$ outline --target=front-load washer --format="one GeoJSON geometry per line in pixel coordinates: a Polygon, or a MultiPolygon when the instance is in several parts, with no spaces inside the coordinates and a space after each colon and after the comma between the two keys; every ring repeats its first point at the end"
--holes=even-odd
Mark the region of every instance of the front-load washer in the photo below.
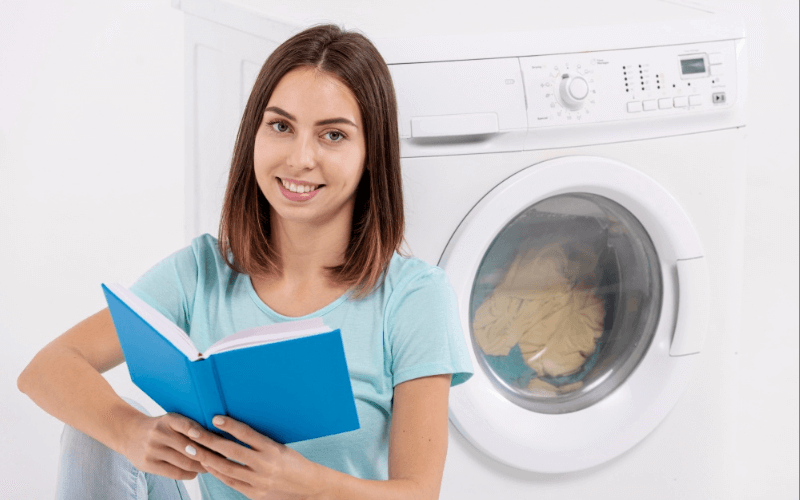
{"type": "Polygon", "coordinates": [[[519,46],[519,57],[443,61],[392,66],[400,103],[410,252],[444,268],[458,295],[462,324],[476,370],[473,381],[451,391],[451,420],[458,433],[451,449],[443,492],[445,499],[542,494],[547,498],[709,498],[736,497],[733,474],[737,321],[740,302],[744,196],[743,37],[656,46],[641,39],[636,47],[529,55],[519,46]]]}
{"type": "Polygon", "coordinates": [[[377,11],[340,5],[185,0],[179,5],[187,14],[187,206],[189,235],[215,231],[232,134],[258,67],[269,52],[291,33],[321,20],[361,29],[375,41],[390,66],[399,104],[408,252],[444,269],[457,293],[464,335],[476,370],[472,381],[451,389],[451,436],[441,498],[736,498],[735,451],[737,352],[743,246],[746,67],[743,25],[736,19],[680,2],[563,2],[559,4],[496,2],[483,12],[406,2],[377,11]]]}

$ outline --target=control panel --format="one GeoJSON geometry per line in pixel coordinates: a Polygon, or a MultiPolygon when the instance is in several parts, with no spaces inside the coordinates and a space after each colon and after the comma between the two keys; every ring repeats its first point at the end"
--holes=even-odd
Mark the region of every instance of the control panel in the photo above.
{"type": "Polygon", "coordinates": [[[737,89],[735,44],[732,40],[688,45],[525,57],[520,58],[526,93],[529,128],[663,116],[700,112],[729,107],[735,102],[737,89]]]}

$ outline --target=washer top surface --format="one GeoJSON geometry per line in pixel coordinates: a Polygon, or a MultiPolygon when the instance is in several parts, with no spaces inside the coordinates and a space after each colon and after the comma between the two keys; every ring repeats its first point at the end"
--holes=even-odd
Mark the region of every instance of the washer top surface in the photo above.
{"type": "Polygon", "coordinates": [[[233,4],[278,20],[300,25],[308,25],[324,22],[345,22],[346,27],[357,27],[375,36],[388,37],[463,35],[516,31],[532,31],[580,26],[614,25],[624,23],[658,22],[709,18],[712,9],[685,5],[663,1],[619,0],[599,2],[591,0],[564,0],[560,2],[522,2],[518,0],[500,0],[492,2],[491,8],[481,10],[481,14],[476,16],[468,3],[459,3],[457,8],[450,2],[431,2],[427,0],[407,0],[403,2],[382,2],[377,8],[374,2],[366,0],[344,0],[334,3],[305,0],[293,2],[278,0],[222,0],[227,3],[233,4]]]}
{"type": "Polygon", "coordinates": [[[277,0],[173,0],[174,4],[188,14],[222,24],[258,37],[280,42],[313,24],[332,23],[363,32],[373,41],[389,64],[478,59],[607,50],[735,39],[744,37],[743,23],[738,17],[714,11],[697,2],[654,0],[610,0],[602,2],[587,0],[566,0],[559,2],[524,2],[517,0],[497,0],[487,9],[481,4],[465,2],[413,0],[378,4],[364,0],[344,0],[336,3],[307,0],[288,2],[277,0]]]}

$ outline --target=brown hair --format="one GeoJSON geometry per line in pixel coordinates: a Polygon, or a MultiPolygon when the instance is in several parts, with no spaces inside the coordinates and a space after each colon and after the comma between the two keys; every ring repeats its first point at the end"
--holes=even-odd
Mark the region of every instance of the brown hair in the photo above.
{"type": "Polygon", "coordinates": [[[263,112],[278,82],[290,71],[299,67],[312,67],[335,77],[344,83],[354,95],[360,108],[364,130],[366,151],[364,172],[356,191],[351,233],[343,264],[328,269],[334,282],[357,287],[355,297],[364,297],[377,285],[393,254],[401,246],[404,230],[404,219],[400,167],[397,108],[393,85],[387,65],[373,44],[361,34],[345,31],[334,25],[323,25],[310,28],[294,36],[282,44],[268,57],[257,78],[245,108],[235,144],[219,229],[218,245],[229,266],[236,271],[252,275],[279,273],[281,268],[280,259],[270,241],[270,206],[257,184],[253,164],[255,136],[263,119],[263,112]]]}

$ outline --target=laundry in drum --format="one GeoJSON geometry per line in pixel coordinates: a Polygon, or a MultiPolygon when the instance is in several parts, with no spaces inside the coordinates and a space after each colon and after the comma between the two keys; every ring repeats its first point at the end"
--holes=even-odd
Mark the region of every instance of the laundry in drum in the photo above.
{"type": "Polygon", "coordinates": [[[599,357],[606,313],[602,295],[598,290],[598,262],[607,242],[605,231],[581,239],[565,236],[541,234],[521,241],[512,234],[508,235],[513,244],[495,245],[489,253],[496,251],[506,259],[505,269],[499,269],[496,262],[484,261],[484,280],[496,283],[490,291],[485,286],[476,299],[472,327],[474,339],[483,352],[485,361],[498,377],[514,387],[526,390],[534,396],[552,396],[578,390],[582,385],[582,379],[589,373],[599,357]]]}

